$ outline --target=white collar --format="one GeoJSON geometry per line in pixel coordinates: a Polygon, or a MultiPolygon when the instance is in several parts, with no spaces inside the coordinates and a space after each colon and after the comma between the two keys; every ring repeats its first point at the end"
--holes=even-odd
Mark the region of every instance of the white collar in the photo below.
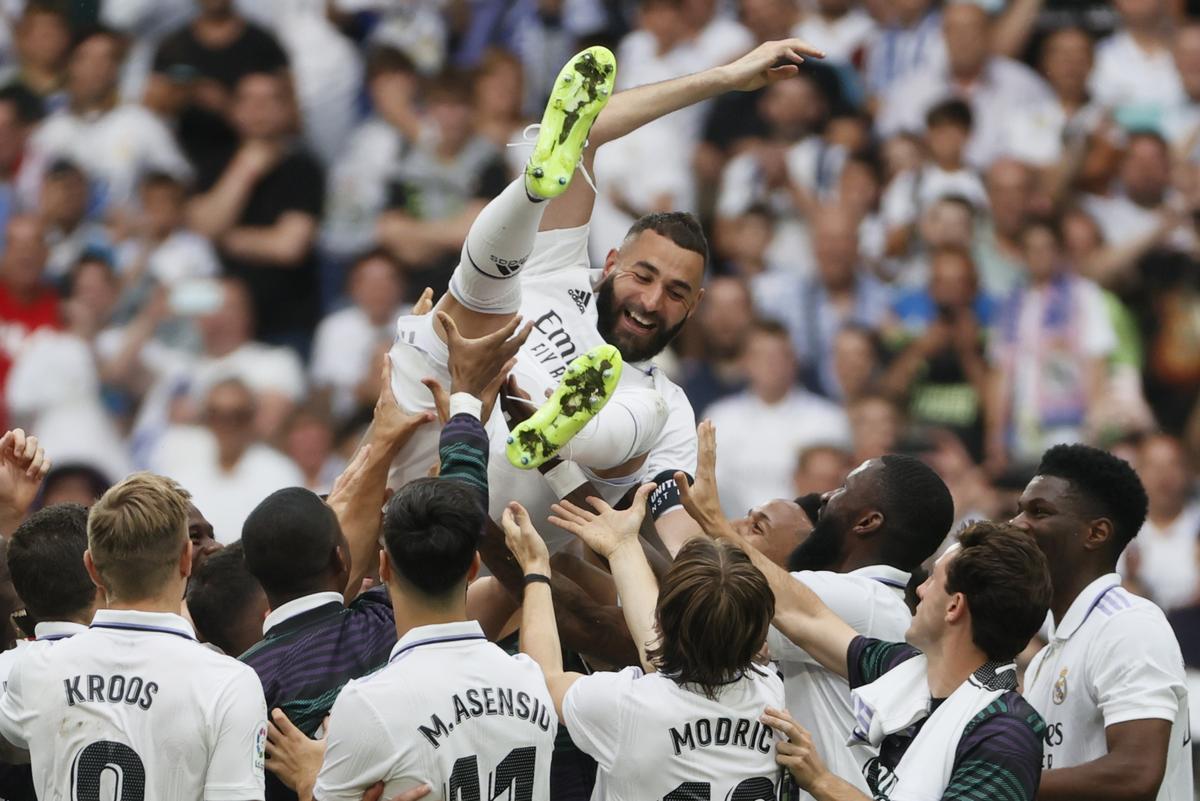
{"type": "Polygon", "coordinates": [[[1072,602],[1059,625],[1055,626],[1052,621],[1050,632],[1052,639],[1061,641],[1069,639],[1082,625],[1103,596],[1113,588],[1121,585],[1120,575],[1116,572],[1101,576],[1085,587],[1072,602]]]}
{"type": "Polygon", "coordinates": [[[87,626],[76,623],[64,621],[38,622],[35,627],[35,640],[55,640],[65,638],[86,630],[87,626]]]}
{"type": "Polygon", "coordinates": [[[102,609],[97,611],[90,628],[112,629],[130,631],[140,631],[172,634],[192,640],[196,639],[194,630],[189,622],[180,615],[173,613],[102,609]]]}
{"type": "Polygon", "coordinates": [[[344,599],[341,594],[331,591],[325,591],[302,596],[286,603],[271,611],[263,621],[263,631],[264,637],[274,626],[299,615],[330,603],[344,604],[344,599]]]}
{"type": "Polygon", "coordinates": [[[871,565],[850,572],[846,575],[859,576],[877,581],[890,587],[897,589],[903,594],[911,578],[911,574],[889,565],[871,565]]]}
{"type": "Polygon", "coordinates": [[[487,640],[478,622],[473,620],[421,626],[410,629],[394,646],[389,657],[389,662],[418,647],[429,644],[444,643],[468,640],[487,640]]]}

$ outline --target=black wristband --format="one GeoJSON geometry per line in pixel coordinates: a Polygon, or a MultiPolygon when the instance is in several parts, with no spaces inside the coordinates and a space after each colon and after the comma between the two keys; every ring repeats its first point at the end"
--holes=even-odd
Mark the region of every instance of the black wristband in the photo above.
{"type": "Polygon", "coordinates": [[[543,574],[535,573],[529,573],[524,575],[524,585],[528,586],[529,584],[536,583],[545,583],[546,585],[550,585],[551,581],[550,577],[543,574]]]}
{"type": "MultiPolygon", "coordinates": [[[[680,495],[674,477],[676,471],[661,471],[653,480],[657,485],[656,489],[650,493],[648,503],[652,519],[657,520],[667,511],[681,505],[680,495]]],[[[694,482],[691,476],[685,473],[689,486],[694,482]]]]}

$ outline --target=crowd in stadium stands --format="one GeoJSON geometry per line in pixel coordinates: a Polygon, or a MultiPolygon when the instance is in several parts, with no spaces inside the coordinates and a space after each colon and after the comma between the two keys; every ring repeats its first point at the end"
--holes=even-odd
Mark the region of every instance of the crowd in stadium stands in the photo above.
{"type": "MultiPolygon", "coordinates": [[[[726,517],[769,515],[768,500],[825,494],[842,487],[856,466],[885,454],[911,455],[933,469],[954,500],[952,533],[979,521],[1009,521],[1047,448],[1084,442],[1127,460],[1138,471],[1149,505],[1118,566],[1125,587],[1166,612],[1200,691],[1200,5],[1191,0],[0,0],[0,429],[30,431],[55,463],[31,500],[32,511],[70,502],[92,507],[109,488],[137,470],[174,478],[202,513],[190,528],[209,579],[235,602],[266,610],[304,593],[263,565],[288,553],[289,543],[250,541],[289,514],[322,515],[337,500],[334,484],[372,432],[397,319],[445,295],[473,220],[522,171],[555,76],[572,53],[594,43],[612,48],[618,92],[722,66],[763,42],[797,37],[824,51],[795,75],[753,91],[726,93],[663,117],[599,149],[589,256],[596,272],[636,219],[655,211],[690,211],[701,221],[710,245],[704,296],[695,316],[655,362],[717,431],[715,476],[726,517]],[[305,487],[331,503],[306,510],[301,499],[274,512],[259,505],[279,489],[305,487]]],[[[356,600],[362,652],[325,672],[331,688],[364,673],[396,643],[391,616],[356,600]]],[[[208,639],[239,654],[261,639],[261,631],[224,631],[208,639]]],[[[281,657],[246,657],[262,678],[281,657]]],[[[326,592],[344,591],[348,577],[335,571],[326,592]]]]}

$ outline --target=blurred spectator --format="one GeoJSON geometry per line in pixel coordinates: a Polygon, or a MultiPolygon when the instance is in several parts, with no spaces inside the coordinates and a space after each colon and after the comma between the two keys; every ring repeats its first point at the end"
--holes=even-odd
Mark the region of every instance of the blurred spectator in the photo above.
{"type": "Polygon", "coordinates": [[[840,329],[834,338],[832,359],[841,403],[846,406],[862,397],[879,391],[877,385],[881,375],[883,362],[881,344],[874,329],[851,323],[840,329]]]}
{"type": "MultiPolygon", "coordinates": [[[[5,245],[0,260],[0,393],[6,385],[9,372],[14,359],[20,354],[23,344],[31,333],[42,327],[58,328],[60,321],[58,295],[44,282],[44,272],[47,255],[43,225],[38,218],[30,215],[10,216],[5,232],[5,245]]],[[[5,400],[2,408],[7,411],[6,395],[0,394],[5,400]]]]}
{"type": "Polygon", "coordinates": [[[203,403],[203,427],[177,425],[167,430],[151,460],[152,470],[173,477],[192,494],[193,502],[204,510],[213,527],[216,540],[226,545],[240,538],[242,522],[264,497],[281,488],[302,485],[305,477],[291,460],[264,444],[255,433],[256,406],[254,393],[239,379],[227,379],[210,387],[203,403]]]}
{"type": "Polygon", "coordinates": [[[979,291],[974,265],[968,250],[948,247],[933,252],[928,289],[914,289],[896,299],[888,344],[895,354],[883,383],[887,394],[907,404],[910,421],[948,428],[961,438],[976,462],[983,457],[983,402],[987,395],[986,331],[992,323],[994,308],[992,299],[979,291]]]}
{"type": "Polygon", "coordinates": [[[378,370],[376,355],[382,349],[386,350],[395,338],[395,321],[400,311],[404,290],[403,276],[394,258],[386,251],[379,249],[362,254],[351,267],[347,287],[351,305],[324,318],[317,328],[311,366],[312,389],[329,392],[331,409],[335,420],[345,420],[360,408],[374,404],[377,393],[365,394],[361,391],[365,380],[378,370]]]}
{"type": "Polygon", "coordinates": [[[1200,291],[1200,262],[1193,256],[1169,253],[1151,255],[1138,265],[1134,275],[1138,282],[1131,296],[1146,347],[1145,392],[1157,419],[1164,430],[1180,435],[1187,434],[1190,447],[1200,447],[1197,426],[1200,422],[1200,347],[1200,291]]]}
{"type": "Polygon", "coordinates": [[[428,124],[423,125],[418,138],[402,150],[393,170],[389,209],[378,218],[378,241],[392,252],[410,274],[419,273],[421,277],[412,279],[411,286],[432,286],[439,294],[444,290],[459,257],[467,231],[483,206],[509,183],[507,168],[497,148],[474,130],[471,85],[466,75],[457,73],[444,75],[427,87],[428,124]]]}
{"type": "Polygon", "coordinates": [[[852,455],[846,449],[830,445],[816,445],[803,449],[800,453],[793,478],[793,487],[796,498],[812,493],[820,495],[837,489],[842,486],[849,471],[853,468],[852,455]]]}
{"type": "Polygon", "coordinates": [[[775,235],[775,217],[766,206],[756,205],[751,207],[725,227],[721,240],[721,249],[724,260],[717,271],[737,276],[743,280],[749,280],[754,276],[772,269],[787,269],[769,261],[768,251],[775,235]]]}
{"type": "Polygon", "coordinates": [[[18,84],[42,101],[44,111],[54,111],[62,104],[64,76],[67,53],[71,46],[71,30],[68,18],[57,3],[32,1],[27,3],[16,23],[15,32],[16,63],[0,71],[0,85],[18,84]]]}
{"type": "Polygon", "coordinates": [[[860,265],[857,238],[857,222],[845,209],[829,206],[820,209],[813,222],[814,251],[816,266],[815,275],[809,278],[787,273],[762,274],[755,279],[753,286],[756,305],[762,315],[778,320],[786,326],[792,338],[795,352],[803,367],[806,385],[829,398],[839,398],[836,377],[833,366],[833,343],[836,333],[851,322],[875,329],[882,321],[889,302],[887,289],[860,265]]]}
{"type": "Polygon", "coordinates": [[[302,407],[293,414],[285,429],[283,440],[283,450],[303,474],[302,486],[318,494],[327,494],[347,463],[334,451],[334,434],[329,418],[314,407],[302,407]]]}
{"type": "Polygon", "coordinates": [[[837,193],[838,202],[853,216],[860,220],[858,227],[860,252],[864,260],[872,265],[877,273],[885,252],[886,242],[886,229],[880,207],[883,186],[882,179],[882,165],[877,153],[868,147],[848,150],[852,153],[846,159],[840,172],[837,193]]]}
{"type": "Polygon", "coordinates": [[[87,178],[79,167],[69,161],[61,160],[51,165],[45,174],[39,200],[39,210],[45,227],[49,252],[45,274],[49,281],[58,285],[84,254],[91,252],[107,254],[111,249],[108,232],[104,226],[88,219],[88,189],[87,178]]]}
{"type": "Polygon", "coordinates": [[[1049,33],[1041,43],[1039,69],[1055,96],[1039,103],[1023,104],[1010,110],[1004,155],[1040,168],[1053,169],[1067,156],[1068,145],[1074,146],[1084,138],[1097,132],[1104,120],[1105,109],[1093,101],[1088,89],[1088,77],[1093,67],[1093,42],[1088,33],[1078,27],[1065,27],[1049,33]]]}
{"type": "Polygon", "coordinates": [[[1014,292],[1001,307],[989,348],[993,371],[990,407],[988,411],[986,453],[993,470],[1001,468],[1009,457],[1017,461],[1036,461],[1045,449],[1057,443],[1081,441],[1093,406],[1106,394],[1107,360],[1116,348],[1115,334],[1100,290],[1095,284],[1072,273],[1063,260],[1060,236],[1054,224],[1035,220],[1026,226],[1021,236],[1028,272],[1028,285],[1014,292]]]}
{"type": "Polygon", "coordinates": [[[17,210],[19,203],[17,192],[20,182],[19,171],[27,162],[27,148],[30,135],[35,125],[42,118],[39,101],[29,92],[18,84],[0,88],[0,231],[6,227],[9,217],[17,210]]]}
{"type": "Polygon", "coordinates": [[[719,458],[717,468],[723,503],[727,516],[739,516],[765,500],[791,496],[793,474],[798,454],[804,449],[815,444],[848,444],[849,429],[844,412],[836,405],[796,386],[797,366],[792,354],[787,330],[777,323],[760,322],[751,327],[741,360],[750,385],[743,393],[715,402],[707,413],[717,429],[719,458]]]}
{"type": "Polygon", "coordinates": [[[913,74],[889,88],[876,121],[879,135],[887,137],[899,131],[919,131],[930,108],[947,97],[958,96],[970,103],[973,120],[972,134],[966,150],[966,162],[977,169],[983,169],[1004,152],[1008,114],[1013,107],[1049,101],[1052,96],[1049,88],[1035,72],[1019,62],[992,54],[992,23],[986,10],[975,3],[951,3],[942,11],[942,25],[947,57],[946,65],[913,74]]]}
{"type": "Polygon", "coordinates": [[[522,173],[528,155],[519,148],[507,148],[508,144],[519,141],[528,120],[523,112],[522,95],[525,77],[521,60],[506,50],[492,48],[484,54],[474,84],[475,127],[479,134],[491,141],[496,147],[506,150],[509,172],[512,177],[522,173]]]}
{"type": "Polygon", "coordinates": [[[30,140],[32,166],[23,180],[29,182],[23,191],[30,202],[36,197],[45,170],[60,159],[70,160],[86,172],[90,180],[94,208],[113,213],[131,201],[140,177],[149,170],[160,170],[184,179],[190,175],[191,169],[168,129],[160,119],[141,105],[118,102],[117,83],[126,43],[120,35],[108,29],[95,28],[78,37],[70,55],[66,86],[68,101],[66,107],[48,117],[38,126],[30,140]]]}
{"type": "MultiPolygon", "coordinates": [[[[901,173],[889,185],[882,199],[882,217],[887,230],[886,254],[894,258],[903,256],[913,248],[917,224],[925,212],[939,199],[950,196],[963,198],[974,207],[985,207],[987,201],[984,187],[978,176],[964,165],[964,150],[971,133],[972,117],[970,107],[962,100],[952,99],[933,106],[927,114],[925,141],[931,159],[918,169],[901,173]]],[[[902,272],[897,278],[905,286],[924,284],[928,277],[924,269],[910,269],[902,272]]]]}
{"type": "Polygon", "coordinates": [[[1095,66],[1091,73],[1089,87],[1097,102],[1115,112],[1118,121],[1128,129],[1157,126],[1164,111],[1179,104],[1183,98],[1183,91],[1172,57],[1167,5],[1163,0],[1113,0],[1120,17],[1120,29],[1097,46],[1095,66]]]}
{"type": "Polygon", "coordinates": [[[199,295],[193,300],[205,302],[188,311],[197,315],[196,321],[201,334],[203,348],[199,356],[177,351],[160,352],[153,349],[146,365],[159,376],[142,404],[135,427],[136,459],[145,459],[168,422],[194,423],[201,418],[203,399],[215,384],[232,376],[253,391],[255,416],[252,427],[258,436],[269,442],[278,436],[296,404],[303,400],[305,388],[303,367],[292,350],[253,341],[254,320],[250,297],[244,283],[228,278],[211,287],[216,292],[199,295]]]}
{"type": "Polygon", "coordinates": [[[423,125],[417,106],[419,79],[412,61],[400,51],[389,47],[376,47],[367,58],[367,87],[372,113],[358,125],[329,171],[326,208],[323,219],[322,244],[335,258],[346,259],[375,245],[377,217],[387,207],[389,172],[383,165],[393,165],[421,138],[423,125]]]}
{"type": "Polygon", "coordinates": [[[712,403],[740,390],[746,384],[741,356],[754,319],[754,313],[749,288],[742,279],[727,277],[716,277],[710,280],[705,290],[705,297],[697,312],[698,352],[695,357],[685,360],[680,385],[687,395],[698,419],[712,403]]]}
{"type": "Polygon", "coordinates": [[[93,467],[86,465],[66,463],[52,467],[43,482],[38,509],[62,503],[75,503],[87,507],[92,506],[107,490],[111,485],[111,480],[93,467]]]}
{"type": "Polygon", "coordinates": [[[1182,102],[1167,110],[1162,121],[1162,132],[1175,150],[1188,158],[1195,158],[1197,139],[1200,134],[1200,26],[1194,22],[1186,22],[1176,31],[1173,49],[1174,63],[1179,76],[1184,95],[1182,102]]]}
{"type": "Polygon", "coordinates": [[[853,446],[853,461],[857,464],[896,451],[904,425],[904,417],[901,408],[889,399],[881,395],[867,395],[850,404],[847,408],[853,446]]]}
{"type": "Polygon", "coordinates": [[[241,78],[248,74],[285,72],[288,67],[287,56],[275,37],[262,28],[248,21],[236,11],[233,0],[195,0],[199,11],[188,24],[164,38],[155,55],[149,91],[153,93],[170,93],[180,86],[186,98],[186,105],[179,113],[178,134],[182,145],[202,173],[208,170],[212,159],[219,159],[221,146],[236,147],[236,137],[228,122],[231,113],[234,93],[241,78]]]}
{"type": "Polygon", "coordinates": [[[901,0],[882,6],[884,18],[880,20],[881,28],[868,46],[864,68],[868,92],[876,101],[881,100],[894,85],[913,75],[943,69],[946,62],[946,48],[941,29],[941,14],[932,0],[901,0]]]}
{"type": "Polygon", "coordinates": [[[134,221],[132,235],[122,243],[117,253],[122,285],[133,290],[138,302],[144,302],[146,292],[152,284],[174,291],[194,280],[215,278],[221,269],[217,256],[208,239],[186,227],[186,187],[176,179],[166,173],[150,173],[142,180],[139,192],[140,212],[134,221]]]}
{"type": "Polygon", "coordinates": [[[85,255],[72,269],[65,284],[66,296],[60,307],[65,325],[62,331],[47,327],[32,332],[23,343],[7,379],[7,404],[14,421],[31,431],[38,431],[41,444],[63,460],[91,465],[106,475],[124,477],[132,468],[124,441],[104,403],[102,375],[96,356],[98,338],[109,324],[120,291],[111,265],[101,257],[85,255]]]}
{"type": "Polygon", "coordinates": [[[775,83],[764,90],[758,105],[759,113],[766,126],[765,136],[729,161],[721,175],[721,190],[717,201],[718,243],[731,236],[738,217],[757,205],[765,205],[776,219],[775,232],[767,252],[768,261],[794,271],[805,271],[806,261],[796,257],[810,250],[806,221],[815,213],[820,203],[830,200],[836,193],[840,171],[846,155],[843,149],[828,142],[823,135],[829,112],[829,103],[813,74],[805,72],[792,79],[775,83]]]}
{"type": "Polygon", "coordinates": [[[1195,475],[1183,446],[1177,438],[1162,434],[1146,437],[1139,445],[1135,464],[1150,500],[1147,520],[1124,554],[1124,564],[1120,566],[1122,574],[1135,585],[1135,589],[1167,611],[1200,603],[1200,499],[1196,495],[1195,475]]]}
{"type": "Polygon", "coordinates": [[[1170,202],[1171,163],[1169,146],[1160,134],[1152,131],[1141,131],[1130,134],[1118,176],[1118,190],[1107,197],[1092,195],[1085,196],[1084,209],[1096,219],[1108,245],[1120,247],[1148,237],[1180,250],[1189,252],[1195,244],[1195,236],[1189,226],[1170,231],[1164,236],[1158,232],[1167,213],[1166,205],[1170,202]]]}
{"type": "Polygon", "coordinates": [[[278,74],[258,72],[245,75],[237,85],[231,114],[242,144],[223,166],[199,176],[198,188],[201,193],[190,202],[190,224],[198,232],[215,240],[227,272],[246,281],[253,296],[258,338],[270,343],[289,346],[306,355],[313,327],[319,317],[318,278],[315,251],[316,230],[323,203],[323,176],[318,162],[295,142],[296,107],[288,79],[278,74]]]}
{"type": "Polygon", "coordinates": [[[1026,164],[1010,159],[1000,159],[988,169],[985,177],[990,214],[977,233],[973,253],[981,286],[986,293],[996,298],[1007,297],[1022,280],[1024,269],[1020,235],[1030,213],[1034,182],[1032,172],[1026,164]]]}
{"type": "Polygon", "coordinates": [[[849,65],[862,63],[867,44],[877,35],[875,23],[867,12],[852,0],[816,0],[815,8],[807,12],[793,30],[793,35],[811,43],[818,43],[830,62],[839,62],[849,65]]]}

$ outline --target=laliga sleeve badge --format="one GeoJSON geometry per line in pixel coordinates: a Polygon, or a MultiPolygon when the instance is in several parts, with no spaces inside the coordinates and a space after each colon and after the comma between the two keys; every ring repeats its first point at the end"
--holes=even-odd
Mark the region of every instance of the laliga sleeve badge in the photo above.
{"type": "Polygon", "coordinates": [[[1067,683],[1068,668],[1064,667],[1061,672],[1053,687],[1052,700],[1055,705],[1061,705],[1066,699],[1068,690],[1067,683]]]}
{"type": "Polygon", "coordinates": [[[267,725],[264,723],[259,726],[255,736],[253,756],[253,768],[259,775],[263,774],[265,767],[265,748],[267,740],[267,725]]]}

